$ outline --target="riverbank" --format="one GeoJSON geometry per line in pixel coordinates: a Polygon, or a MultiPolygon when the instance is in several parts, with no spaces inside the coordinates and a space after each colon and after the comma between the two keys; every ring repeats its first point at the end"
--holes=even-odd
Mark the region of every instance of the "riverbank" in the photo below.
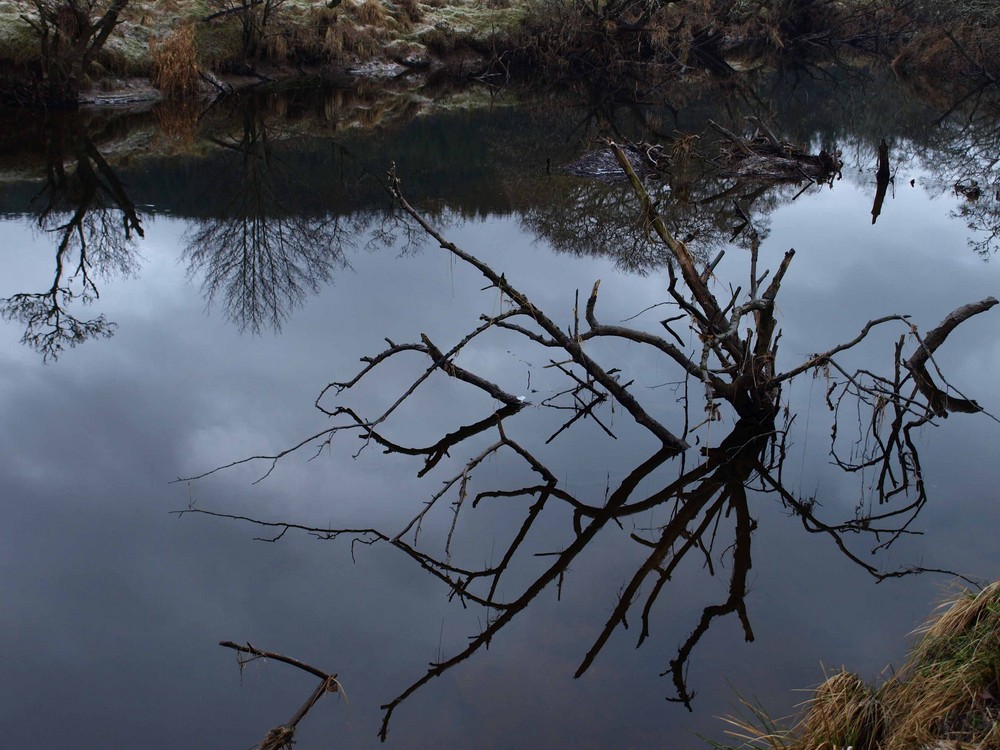
{"type": "Polygon", "coordinates": [[[904,665],[878,686],[867,683],[855,674],[844,671],[835,672],[816,689],[806,705],[801,719],[790,729],[781,729],[760,706],[747,704],[749,715],[726,719],[734,727],[728,734],[744,742],[737,746],[716,745],[720,750],[753,747],[775,750],[805,750],[847,748],[858,750],[953,750],[1000,747],[1000,582],[995,582],[978,591],[963,591],[939,606],[935,615],[916,631],[917,640],[904,665]]]}
{"type": "MultiPolygon", "coordinates": [[[[91,54],[70,99],[100,105],[144,98],[203,96],[240,86],[318,79],[332,81],[438,73],[502,86],[513,78],[542,75],[545,80],[610,77],[634,86],[702,72],[718,76],[748,67],[794,65],[860,53],[889,58],[898,74],[914,81],[916,87],[949,80],[963,87],[994,85],[1000,78],[999,34],[1000,8],[980,0],[944,4],[942,0],[900,3],[889,0],[788,2],[781,0],[695,0],[683,3],[636,0],[585,2],[581,0],[396,0],[334,0],[325,3],[300,0],[261,0],[245,3],[223,0],[171,0],[156,3],[132,0],[122,6],[111,33],[91,54]]],[[[71,32],[58,27],[58,13],[47,27],[21,3],[0,0],[0,99],[17,104],[38,103],[57,66],[46,61],[42,40],[71,32]]],[[[113,3],[90,1],[94,19],[113,3]]],[[[82,21],[67,24],[78,34],[82,21]]]]}

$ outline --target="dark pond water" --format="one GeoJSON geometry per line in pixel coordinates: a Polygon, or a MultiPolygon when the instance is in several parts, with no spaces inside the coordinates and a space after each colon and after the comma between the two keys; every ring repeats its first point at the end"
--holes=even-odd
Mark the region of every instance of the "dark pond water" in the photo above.
{"type": "MultiPolygon", "coordinates": [[[[219,640],[247,641],[338,673],[347,699],[323,699],[300,726],[298,747],[375,747],[382,706],[489,626],[491,614],[449,598],[449,588],[397,548],[288,531],[276,544],[256,540],[282,531],[203,515],[170,515],[187,508],[321,528],[403,530],[411,516],[497,437],[494,427],[453,446],[425,476],[420,456],[390,454],[346,431],[283,459],[263,482],[267,460],[181,483],[170,483],[249,456],[274,454],[335,424],[312,405],[328,382],[353,378],[365,357],[425,334],[443,350],[511,303],[474,270],[405,228],[377,178],[394,162],[405,193],[452,241],[490,263],[564,329],[600,278],[599,319],[661,333],[667,289],[666,253],[639,224],[636,199],[626,186],[567,175],[558,168],[590,149],[597,134],[677,145],[671,176],[653,185],[667,223],[704,262],[726,249],[712,285],[718,295],[747,281],[751,244],[733,199],[762,236],[758,269],[776,269],[789,247],[797,251],[777,297],[780,371],[856,336],[866,321],[900,312],[925,334],[958,306],[998,294],[997,117],[971,99],[943,120],[949,102],[921,103],[883,73],[817,71],[677,88],[640,108],[607,94],[536,94],[359,90],[224,102],[207,111],[172,109],[31,119],[23,113],[2,114],[0,392],[0,489],[5,517],[0,529],[0,732],[9,747],[249,747],[299,708],[316,679],[272,661],[239,667],[219,640]],[[739,184],[718,170],[711,120],[742,133],[746,115],[760,116],[783,140],[842,151],[843,175],[826,186],[739,184]],[[878,142],[887,139],[893,180],[876,222],[872,221],[878,142]],[[696,151],[683,163],[685,133],[696,151]]],[[[781,498],[755,481],[744,505],[755,522],[744,604],[756,639],[750,644],[735,613],[714,620],[685,665],[693,712],[665,699],[677,695],[667,669],[709,605],[724,603],[744,546],[724,513],[676,568],[650,610],[650,638],[636,650],[648,580],[625,630],[617,629],[582,678],[572,678],[649,551],[631,537],[651,538],[672,519],[672,503],[611,523],[483,650],[418,690],[394,712],[388,743],[397,747],[706,747],[697,734],[723,740],[722,715],[743,696],[785,715],[829,669],[844,666],[871,680],[903,655],[907,636],[955,579],[943,573],[876,581],[823,534],[809,534],[781,498]]],[[[530,405],[504,421],[505,433],[535,450],[562,491],[597,505],[657,449],[625,411],[605,403],[545,445],[574,412],[545,407],[573,403],[551,352],[507,330],[478,337],[455,361],[530,405]]],[[[985,580],[998,578],[997,423],[987,415],[956,413],[914,430],[928,501],[905,535],[874,557],[869,535],[845,534],[847,548],[882,571],[922,565],[985,580]]],[[[844,472],[831,461],[827,377],[806,372],[784,385],[780,401],[790,417],[782,485],[795,498],[813,499],[830,522],[848,521],[871,496],[876,472],[844,472]]],[[[438,371],[384,425],[394,443],[424,446],[492,414],[497,402],[438,371]]],[[[591,340],[585,350],[611,368],[652,417],[676,431],[684,425],[683,372],[660,353],[639,343],[591,340]]],[[[950,386],[997,415],[1000,350],[995,310],[964,322],[934,355],[950,386]]],[[[449,550],[454,566],[497,565],[536,496],[499,496],[462,509],[449,550]]],[[[552,507],[540,516],[497,592],[511,600],[575,540],[570,512],[552,507]]],[[[427,360],[399,355],[339,399],[367,417],[381,413],[418,377],[427,360]]],[[[692,380],[686,471],[735,427],[731,410],[702,425],[701,385],[692,380]]],[[[469,471],[471,493],[536,483],[518,456],[501,450],[469,471]]],[[[837,361],[892,377],[893,347],[907,327],[887,325],[837,361]]],[[[425,517],[419,548],[444,560],[454,492],[425,517]]],[[[841,456],[864,449],[865,412],[844,404],[839,423],[841,456]]],[[[676,479],[677,460],[653,470],[636,491],[643,496],[676,479]]],[[[681,321],[678,342],[697,359],[702,345],[681,321]]]]}

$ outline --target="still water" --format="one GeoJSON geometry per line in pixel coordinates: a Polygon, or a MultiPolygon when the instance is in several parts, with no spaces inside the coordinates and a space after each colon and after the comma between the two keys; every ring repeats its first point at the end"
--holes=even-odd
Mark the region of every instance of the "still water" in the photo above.
{"type": "MultiPolygon", "coordinates": [[[[273,455],[332,424],[312,403],[330,381],[348,381],[387,344],[431,340],[445,351],[511,303],[475,271],[401,223],[378,179],[393,162],[405,193],[449,239],[487,262],[565,330],[600,278],[600,322],[657,330],[668,288],[664,252],[637,223],[638,207],[628,188],[561,172],[601,134],[672,143],[691,133],[694,154],[656,189],[666,221],[704,263],[725,248],[712,286],[720,297],[746,280],[750,254],[733,198],[761,234],[759,269],[776,269],[787,249],[797,249],[777,299],[780,371],[856,336],[866,321],[899,312],[925,334],[956,307],[997,294],[995,133],[969,109],[938,123],[944,107],[912,99],[884,74],[825,74],[819,77],[758,76],[734,88],[680,89],[641,109],[606,96],[437,93],[368,91],[224,102],[206,111],[161,109],[29,122],[23,113],[6,115],[0,230],[6,319],[0,323],[0,482],[5,521],[0,527],[0,730],[10,747],[248,747],[297,710],[316,680],[276,662],[239,666],[219,640],[247,641],[336,673],[346,695],[325,697],[300,725],[298,747],[374,747],[384,704],[489,626],[485,610],[449,599],[449,588],[392,546],[323,539],[277,528],[173,511],[194,509],[318,528],[399,530],[491,440],[484,434],[453,446],[424,477],[420,456],[389,454],[349,433],[285,457],[261,483],[270,461],[249,462],[201,479],[171,483],[250,456],[273,455]],[[717,169],[709,119],[739,131],[747,114],[761,116],[787,141],[842,150],[844,174],[829,185],[737,185],[717,169]],[[887,138],[894,180],[877,221],[872,223],[877,144],[887,138]],[[88,264],[80,265],[79,237],[87,240],[88,264]]],[[[675,569],[651,611],[650,636],[638,650],[639,610],[613,635],[583,677],[572,678],[646,554],[629,535],[647,536],[670,519],[652,509],[606,530],[484,649],[421,688],[394,712],[388,742],[395,747],[706,747],[698,735],[724,740],[720,720],[743,695],[783,716],[831,669],[844,666],[871,680],[903,655],[907,636],[955,578],[936,573],[877,582],[821,534],[809,534],[776,495],[750,491],[746,502],[756,523],[745,602],[755,639],[749,644],[735,614],[717,619],[694,648],[685,671],[694,712],[676,703],[668,666],[709,605],[725,602],[735,561],[731,520],[722,518],[711,555],[691,556],[675,569]]],[[[988,581],[1000,576],[995,489],[999,426],[986,415],[957,413],[914,431],[929,501],[900,540],[874,558],[863,534],[845,538],[858,557],[887,571],[921,564],[988,581]]],[[[543,406],[566,387],[546,351],[507,331],[490,331],[455,360],[528,404],[504,429],[544,451],[546,467],[566,491],[596,504],[656,448],[620,407],[602,406],[544,445],[572,413],[543,406]]],[[[845,473],[831,463],[827,378],[808,372],[785,384],[781,401],[793,415],[782,482],[796,497],[814,498],[829,521],[845,521],[871,489],[872,473],[845,473]]],[[[385,425],[393,441],[423,447],[492,413],[496,405],[467,385],[436,373],[385,425]]],[[[683,425],[683,373],[649,346],[593,340],[586,345],[663,425],[683,425]]],[[[934,356],[950,385],[996,415],[1000,348],[994,310],[963,323],[934,356]]],[[[450,551],[455,564],[495,565],[533,500],[501,496],[461,512],[450,551]]],[[[541,517],[499,594],[514,599],[544,563],[574,540],[569,512],[541,517]]],[[[402,356],[337,399],[371,418],[395,402],[427,365],[402,356]]],[[[844,366],[890,373],[899,326],[880,329],[843,360],[844,366]]],[[[524,464],[498,452],[472,470],[477,491],[524,486],[524,464]]],[[[450,496],[423,524],[421,544],[440,555],[451,526],[450,496]]],[[[690,422],[689,443],[712,446],[734,426],[724,408],[721,422],[690,422]]],[[[840,420],[849,447],[864,434],[853,414],[840,420]]],[[[680,324],[680,344],[700,352],[693,334],[680,324]]],[[[669,483],[671,467],[643,481],[669,483]]]]}

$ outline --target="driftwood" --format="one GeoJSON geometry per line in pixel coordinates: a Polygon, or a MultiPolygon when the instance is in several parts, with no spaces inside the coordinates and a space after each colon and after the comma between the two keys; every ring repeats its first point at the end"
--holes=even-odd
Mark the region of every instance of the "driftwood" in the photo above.
{"type": "Polygon", "coordinates": [[[744,179],[828,182],[838,175],[843,165],[839,153],[822,150],[817,154],[810,154],[807,149],[781,140],[759,118],[751,117],[747,120],[755,127],[755,134],[747,139],[712,121],[710,125],[727,140],[721,151],[720,160],[723,171],[730,176],[744,179]]]}
{"type": "MultiPolygon", "coordinates": [[[[625,182],[628,178],[619,163],[615,151],[610,147],[606,146],[588,152],[563,167],[564,171],[577,176],[590,178],[604,182],[625,182]]],[[[621,150],[635,173],[644,179],[653,177],[664,171],[666,164],[663,146],[654,144],[638,143],[620,145],[621,150]]]]}
{"type": "MultiPolygon", "coordinates": [[[[842,166],[839,152],[821,151],[817,154],[811,154],[804,148],[779,139],[763,121],[752,116],[748,120],[755,130],[751,137],[743,137],[711,120],[709,125],[724,138],[717,161],[723,175],[741,180],[810,182],[819,183],[829,182],[839,174],[842,166]]],[[[571,174],[607,182],[624,182],[628,177],[619,163],[619,156],[613,148],[606,146],[586,153],[562,168],[571,174]]],[[[642,179],[655,179],[669,172],[670,156],[661,145],[641,142],[618,144],[619,154],[626,159],[631,170],[642,179]]]]}

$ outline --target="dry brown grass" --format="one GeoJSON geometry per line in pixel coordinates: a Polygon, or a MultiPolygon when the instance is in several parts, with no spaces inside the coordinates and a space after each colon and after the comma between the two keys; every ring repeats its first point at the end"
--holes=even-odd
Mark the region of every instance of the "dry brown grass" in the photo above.
{"type": "Polygon", "coordinates": [[[304,18],[304,22],[288,26],[283,35],[284,43],[287,48],[283,51],[285,57],[295,56],[303,61],[328,61],[336,58],[341,54],[340,37],[336,30],[338,19],[338,11],[322,6],[311,8],[304,18]]]}
{"type": "Polygon", "coordinates": [[[821,684],[810,701],[804,719],[797,727],[795,732],[801,746],[822,750],[851,747],[857,750],[877,750],[884,728],[884,715],[881,703],[872,689],[858,676],[850,672],[842,671],[834,674],[821,684]]]}
{"type": "MultiPolygon", "coordinates": [[[[776,750],[879,750],[885,724],[882,706],[877,696],[868,685],[855,674],[840,670],[825,680],[807,703],[803,718],[790,729],[783,727],[780,722],[771,719],[762,706],[742,701],[748,713],[735,717],[731,716],[723,719],[730,727],[726,734],[743,742],[737,747],[776,750]]],[[[715,745],[721,750],[737,750],[733,746],[715,745]]]]}
{"type": "Polygon", "coordinates": [[[276,33],[268,36],[265,40],[264,47],[266,58],[272,61],[281,61],[287,59],[292,48],[292,44],[284,33],[276,33]]]}
{"type": "Polygon", "coordinates": [[[340,55],[343,50],[343,36],[335,26],[328,26],[324,31],[322,41],[319,47],[322,57],[329,59],[335,59],[340,55]]]}
{"type": "Polygon", "coordinates": [[[963,76],[973,79],[981,78],[983,74],[996,76],[1000,74],[1000,61],[997,54],[997,45],[1000,40],[1000,29],[986,27],[973,23],[955,23],[947,27],[934,27],[926,28],[917,33],[902,48],[893,62],[893,67],[897,72],[905,75],[942,76],[963,76]]]}
{"type": "Polygon", "coordinates": [[[931,750],[935,748],[961,748],[971,750],[995,750],[1000,747],[1000,581],[977,593],[963,592],[947,601],[918,632],[920,637],[900,672],[875,689],[853,674],[839,671],[818,687],[800,719],[791,729],[783,729],[758,706],[747,704],[751,715],[725,719],[732,728],[728,733],[743,742],[740,748],[770,748],[774,750],[902,750],[931,750]]]}
{"type": "Polygon", "coordinates": [[[916,35],[909,43],[905,45],[893,61],[892,66],[900,74],[911,74],[918,73],[922,75],[937,76],[947,73],[958,61],[959,54],[955,48],[954,44],[941,33],[926,33],[916,35]]]}
{"type": "Polygon", "coordinates": [[[340,37],[340,47],[346,54],[363,58],[376,55],[381,48],[379,40],[370,29],[356,26],[352,23],[347,22],[340,25],[338,29],[340,37]]]}
{"type": "Polygon", "coordinates": [[[354,14],[358,22],[365,25],[380,27],[385,27],[389,19],[389,15],[384,6],[380,0],[365,0],[360,4],[354,7],[354,14]]]}
{"type": "Polygon", "coordinates": [[[199,80],[194,25],[189,23],[180,27],[163,40],[150,39],[150,50],[153,62],[152,83],[168,97],[179,98],[190,96],[197,90],[199,80]]]}
{"type": "Polygon", "coordinates": [[[955,99],[975,87],[985,85],[992,79],[1000,78],[1000,54],[995,50],[1000,36],[997,29],[987,29],[976,25],[963,24],[954,27],[946,33],[941,27],[921,30],[906,42],[892,61],[892,68],[904,85],[918,98],[944,111],[952,106],[955,99]]]}
{"type": "Polygon", "coordinates": [[[671,164],[677,169],[682,171],[687,169],[692,160],[697,158],[701,155],[698,148],[699,134],[688,133],[686,134],[677,134],[677,136],[673,141],[671,148],[671,164]]]}
{"type": "Polygon", "coordinates": [[[417,0],[398,0],[397,6],[401,12],[411,24],[419,23],[423,18],[423,13],[417,0]]]}
{"type": "Polygon", "coordinates": [[[934,744],[939,739],[956,741],[967,747],[1000,748],[1000,581],[975,594],[965,592],[941,607],[939,612],[919,631],[921,638],[897,678],[886,685],[886,703],[893,717],[892,731],[884,746],[886,750],[900,750],[934,744]]]}

